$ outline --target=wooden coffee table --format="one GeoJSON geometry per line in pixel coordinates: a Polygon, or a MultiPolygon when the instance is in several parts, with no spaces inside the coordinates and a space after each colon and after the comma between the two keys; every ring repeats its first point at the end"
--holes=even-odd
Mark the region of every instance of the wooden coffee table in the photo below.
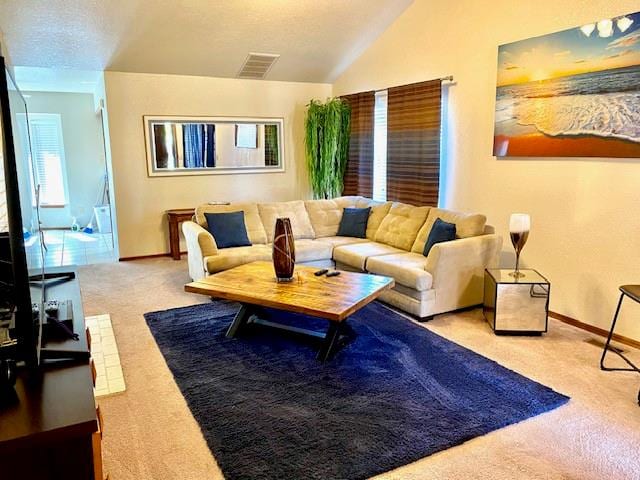
{"type": "Polygon", "coordinates": [[[336,277],[314,276],[319,267],[295,266],[294,281],[287,283],[277,283],[271,262],[257,261],[231,269],[185,285],[185,291],[240,302],[241,306],[227,332],[227,337],[236,337],[247,324],[257,324],[311,337],[320,338],[321,344],[317,356],[318,360],[325,361],[331,358],[344,344],[345,337],[349,337],[352,332],[346,323],[348,317],[377,298],[382,292],[394,286],[394,280],[388,277],[352,272],[342,272],[336,277]],[[326,334],[258,318],[262,307],[268,307],[285,311],[305,314],[327,320],[329,324],[326,334]]]}

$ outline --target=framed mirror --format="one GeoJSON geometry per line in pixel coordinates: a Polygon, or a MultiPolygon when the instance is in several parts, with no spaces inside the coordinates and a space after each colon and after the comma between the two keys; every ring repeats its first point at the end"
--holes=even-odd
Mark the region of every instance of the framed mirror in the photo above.
{"type": "Polygon", "coordinates": [[[213,117],[159,116],[143,116],[148,174],[150,176],[205,175],[215,174],[284,172],[283,118],[213,117]]]}

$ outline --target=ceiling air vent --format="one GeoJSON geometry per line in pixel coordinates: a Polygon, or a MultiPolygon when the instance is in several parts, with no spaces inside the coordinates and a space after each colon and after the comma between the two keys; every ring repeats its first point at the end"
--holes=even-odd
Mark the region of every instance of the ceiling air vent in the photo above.
{"type": "Polygon", "coordinates": [[[238,74],[238,78],[259,79],[263,79],[276,61],[281,56],[278,54],[254,53],[249,53],[243,65],[238,74]]]}

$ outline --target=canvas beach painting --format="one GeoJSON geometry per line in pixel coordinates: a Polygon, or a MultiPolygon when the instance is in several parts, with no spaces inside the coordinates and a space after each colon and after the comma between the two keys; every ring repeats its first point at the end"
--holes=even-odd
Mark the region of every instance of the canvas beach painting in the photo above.
{"type": "Polygon", "coordinates": [[[607,157],[640,158],[640,11],[551,34],[499,46],[494,141],[494,153],[497,157],[514,156],[543,157],[607,157]]]}

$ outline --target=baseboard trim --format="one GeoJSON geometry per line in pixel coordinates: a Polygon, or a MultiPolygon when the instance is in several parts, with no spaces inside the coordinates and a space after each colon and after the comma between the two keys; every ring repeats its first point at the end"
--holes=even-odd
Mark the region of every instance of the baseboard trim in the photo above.
{"type": "MultiPolygon", "coordinates": [[[[171,257],[171,253],[161,253],[159,254],[155,254],[145,255],[135,256],[121,257],[120,256],[119,261],[130,261],[148,259],[166,257],[171,257]]],[[[185,251],[180,251],[181,255],[183,254],[187,254],[187,252],[185,251]]]]}
{"type": "MultiPolygon", "coordinates": [[[[575,327],[589,332],[604,337],[608,337],[609,331],[603,329],[580,321],[562,314],[556,313],[558,312],[549,311],[549,316],[562,322],[575,327]]],[[[614,333],[613,340],[625,345],[640,349],[640,341],[614,333]]]]}
{"type": "Polygon", "coordinates": [[[165,257],[169,257],[171,253],[163,253],[161,254],[155,254],[145,255],[135,256],[121,257],[120,256],[119,261],[130,261],[148,259],[165,257]]]}

